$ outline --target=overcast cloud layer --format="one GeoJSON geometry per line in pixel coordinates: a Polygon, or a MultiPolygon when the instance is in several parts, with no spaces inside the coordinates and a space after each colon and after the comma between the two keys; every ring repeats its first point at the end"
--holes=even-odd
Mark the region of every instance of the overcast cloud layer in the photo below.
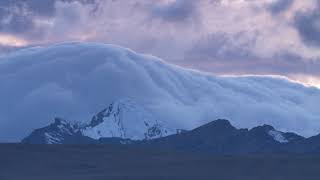
{"type": "Polygon", "coordinates": [[[1,0],[0,5],[0,52],[6,52],[14,50],[18,46],[32,46],[36,44],[49,44],[54,42],[71,41],[96,41],[116,44],[133,49],[139,52],[156,55],[168,61],[181,65],[211,72],[217,74],[271,74],[284,75],[291,78],[320,86],[320,63],[319,59],[320,51],[320,4],[318,0],[309,0],[305,1],[295,0],[132,0],[128,1],[120,0],[27,0],[1,0]]]}

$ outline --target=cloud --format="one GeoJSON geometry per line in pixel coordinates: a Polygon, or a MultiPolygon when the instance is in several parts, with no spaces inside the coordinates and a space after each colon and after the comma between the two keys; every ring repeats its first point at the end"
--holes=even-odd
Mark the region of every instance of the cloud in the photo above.
{"type": "Polygon", "coordinates": [[[25,47],[21,47],[6,45],[1,45],[0,43],[0,56],[7,54],[7,53],[15,51],[19,49],[23,48],[25,47]]]}
{"type": "Polygon", "coordinates": [[[29,1],[21,0],[12,1],[10,0],[3,0],[0,4],[0,32],[6,34],[13,35],[33,41],[42,40],[45,38],[47,29],[46,26],[50,25],[50,23],[55,16],[57,11],[56,4],[59,3],[63,3],[67,4],[72,3],[78,3],[84,5],[90,4],[94,4],[96,2],[93,0],[40,0],[42,1],[34,0],[27,0],[29,1]]]}
{"type": "Polygon", "coordinates": [[[25,1],[3,1],[3,5],[11,8],[0,8],[0,21],[0,34],[13,36],[25,45],[37,45],[68,41],[77,41],[86,42],[90,41],[112,43],[133,49],[139,52],[158,56],[172,63],[220,74],[279,74],[292,78],[294,73],[303,73],[307,76],[318,78],[318,74],[313,67],[318,67],[320,53],[317,40],[317,12],[306,13],[313,5],[312,1],[278,0],[273,1],[265,0],[258,1],[226,0],[134,0],[127,1],[111,0],[102,1],[88,0],[53,0],[39,3],[35,0],[25,1]],[[7,20],[9,15],[15,18],[7,20]]]}
{"type": "Polygon", "coordinates": [[[5,1],[1,3],[2,7],[0,11],[0,28],[1,32],[5,32],[9,33],[18,34],[27,31],[33,27],[33,23],[32,19],[21,2],[14,3],[11,1],[7,1],[5,0],[5,1]]]}
{"type": "Polygon", "coordinates": [[[294,0],[277,0],[273,2],[268,6],[268,10],[269,10],[274,14],[278,14],[288,9],[292,4],[293,6],[294,0]]]}
{"type": "Polygon", "coordinates": [[[161,5],[157,4],[156,6],[150,7],[151,16],[154,18],[159,18],[164,21],[180,23],[185,21],[192,20],[196,19],[198,15],[197,14],[197,6],[199,2],[200,1],[186,0],[177,0],[175,1],[170,2],[159,4],[161,5]]]}
{"type": "Polygon", "coordinates": [[[150,56],[137,54],[130,50],[110,45],[95,43],[67,43],[54,45],[47,47],[35,47],[16,51],[0,58],[0,100],[0,141],[17,141],[35,129],[47,125],[56,116],[70,120],[89,121],[92,115],[106,107],[115,100],[128,98],[143,106],[158,119],[164,121],[169,127],[185,128],[189,129],[219,118],[228,118],[238,127],[251,127],[267,123],[285,131],[295,131],[307,136],[319,133],[320,128],[319,117],[320,90],[291,82],[284,78],[259,76],[235,77],[225,77],[215,76],[185,69],[165,63],[160,59],[150,56]]]}
{"type": "MultiPolygon", "coordinates": [[[[320,73],[318,70],[320,67],[320,63],[319,59],[315,59],[303,57],[298,53],[290,51],[282,50],[271,53],[266,56],[263,56],[254,50],[256,45],[259,41],[260,36],[251,32],[249,34],[246,32],[242,32],[235,34],[219,33],[215,33],[198,40],[194,45],[185,55],[183,65],[196,69],[199,69],[217,74],[232,74],[236,75],[247,74],[258,74],[262,75],[267,74],[274,74],[286,76],[294,79],[302,74],[309,76],[320,77],[320,73]]],[[[299,78],[300,82],[303,79],[299,78]]]]}
{"type": "Polygon", "coordinates": [[[311,10],[308,12],[301,12],[297,13],[294,20],[294,24],[300,36],[304,43],[311,46],[320,47],[320,22],[319,24],[320,18],[320,2],[318,2],[316,6],[313,10],[311,10]]]}

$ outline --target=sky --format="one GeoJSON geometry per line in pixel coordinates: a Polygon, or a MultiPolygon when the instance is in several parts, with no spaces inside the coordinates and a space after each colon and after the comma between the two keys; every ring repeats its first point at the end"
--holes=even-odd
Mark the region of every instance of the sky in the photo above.
{"type": "Polygon", "coordinates": [[[95,42],[111,43],[129,48],[141,53],[151,54],[159,57],[168,62],[182,66],[221,75],[278,75],[287,77],[305,84],[320,87],[320,0],[314,0],[178,0],[51,0],[0,0],[0,53],[4,54],[25,47],[43,45],[68,41],[95,42]]]}

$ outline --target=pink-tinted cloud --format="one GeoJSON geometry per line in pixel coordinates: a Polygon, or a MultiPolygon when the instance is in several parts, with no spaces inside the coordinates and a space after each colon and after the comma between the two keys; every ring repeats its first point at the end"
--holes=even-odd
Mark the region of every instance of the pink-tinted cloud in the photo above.
{"type": "Polygon", "coordinates": [[[5,7],[0,9],[0,33],[13,36],[29,45],[38,44],[45,44],[64,41],[96,41],[116,44],[134,49],[139,52],[153,54],[173,63],[221,74],[279,74],[294,78],[298,74],[318,78],[318,74],[320,51],[318,46],[318,20],[316,0],[305,1],[289,0],[263,0],[259,1],[243,0],[134,0],[127,1],[117,0],[98,1],[94,0],[48,0],[37,4],[35,0],[25,1],[20,0],[15,3],[11,1],[1,1],[0,6],[5,7]]]}

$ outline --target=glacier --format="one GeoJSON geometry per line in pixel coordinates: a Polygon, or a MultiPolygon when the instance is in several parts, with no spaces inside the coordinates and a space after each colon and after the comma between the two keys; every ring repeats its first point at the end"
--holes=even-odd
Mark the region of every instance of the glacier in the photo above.
{"type": "Polygon", "coordinates": [[[139,54],[129,49],[113,45],[100,43],[92,43],[70,42],[22,49],[0,57],[0,142],[12,142],[19,141],[34,129],[48,125],[54,117],[60,117],[69,121],[77,121],[87,123],[96,112],[104,108],[113,102],[123,99],[130,99],[137,104],[144,107],[146,112],[172,129],[191,129],[216,119],[229,119],[237,128],[249,128],[263,124],[269,124],[282,131],[292,131],[307,136],[318,134],[320,130],[320,90],[315,87],[308,87],[281,77],[263,76],[241,76],[237,77],[225,76],[218,76],[180,67],[166,63],[162,59],[149,55],[139,54]]]}

